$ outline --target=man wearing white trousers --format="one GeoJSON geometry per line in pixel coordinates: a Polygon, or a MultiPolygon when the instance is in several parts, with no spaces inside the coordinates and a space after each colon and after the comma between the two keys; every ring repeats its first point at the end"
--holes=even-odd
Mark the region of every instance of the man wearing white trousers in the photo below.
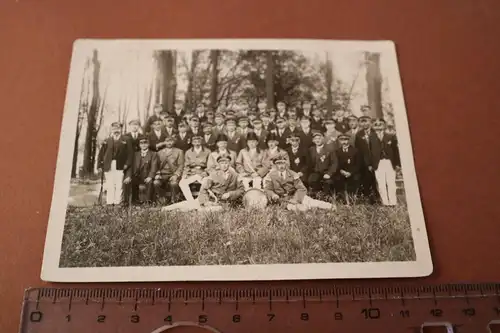
{"type": "Polygon", "coordinates": [[[397,139],[395,135],[386,132],[386,122],[382,119],[376,119],[373,124],[373,129],[376,135],[370,136],[371,156],[371,167],[375,174],[379,194],[383,205],[388,206],[393,206],[397,205],[396,184],[396,174],[401,168],[399,151],[397,139]]]}
{"type": "Polygon", "coordinates": [[[98,156],[98,169],[103,172],[105,177],[106,201],[107,205],[117,205],[122,203],[124,171],[132,165],[133,152],[133,148],[129,141],[126,137],[121,134],[122,126],[118,121],[111,124],[111,135],[102,144],[98,156]]]}
{"type": "Polygon", "coordinates": [[[204,178],[208,176],[207,167],[208,158],[211,152],[209,149],[202,146],[202,136],[196,135],[191,138],[192,148],[189,148],[185,153],[183,174],[179,186],[185,198],[189,202],[193,202],[194,198],[190,188],[190,184],[197,183],[202,184],[204,178]]]}

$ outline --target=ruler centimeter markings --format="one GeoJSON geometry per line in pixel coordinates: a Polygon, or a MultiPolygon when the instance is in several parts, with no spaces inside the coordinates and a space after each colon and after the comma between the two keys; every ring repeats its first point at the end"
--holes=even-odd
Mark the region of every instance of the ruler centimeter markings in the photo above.
{"type": "Polygon", "coordinates": [[[443,332],[456,333],[500,332],[500,307],[499,284],[457,284],[451,285],[381,287],[272,288],[184,289],[104,289],[82,288],[72,289],[42,288],[26,290],[21,321],[21,333],[38,333],[69,332],[73,333],[96,332],[150,333],[166,325],[189,322],[206,327],[211,327],[224,333],[239,332],[342,332],[346,333],[355,332],[421,332],[424,324],[443,325],[443,332]]]}

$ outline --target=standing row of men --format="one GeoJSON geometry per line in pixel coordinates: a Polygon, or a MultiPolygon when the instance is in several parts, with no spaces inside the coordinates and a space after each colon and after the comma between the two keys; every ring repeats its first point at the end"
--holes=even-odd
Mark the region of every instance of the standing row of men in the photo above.
{"type": "Polygon", "coordinates": [[[266,110],[255,116],[241,115],[237,118],[231,111],[214,114],[213,122],[200,112],[190,116],[176,109],[174,114],[166,114],[160,110],[147,121],[145,128],[141,132],[140,123],[134,120],[129,123],[130,132],[122,136],[122,124],[113,123],[111,136],[104,142],[99,153],[98,161],[106,176],[107,202],[111,204],[126,202],[153,201],[168,194],[172,203],[178,201],[179,189],[187,201],[194,200],[192,192],[193,184],[198,183],[202,188],[200,195],[205,191],[204,185],[215,183],[210,177],[220,170],[219,157],[229,158],[229,167],[237,173],[243,189],[261,188],[265,178],[276,167],[273,162],[277,156],[284,157],[288,168],[298,177],[303,185],[312,193],[324,192],[329,195],[336,194],[344,200],[350,196],[362,196],[373,202],[378,198],[385,205],[397,205],[396,190],[396,173],[400,167],[399,151],[396,136],[387,130],[385,121],[364,116],[359,118],[352,115],[346,117],[338,112],[337,117],[316,119],[314,110],[303,110],[299,119],[282,112],[273,120],[266,110]],[[124,194],[121,185],[126,184],[124,194]]]}

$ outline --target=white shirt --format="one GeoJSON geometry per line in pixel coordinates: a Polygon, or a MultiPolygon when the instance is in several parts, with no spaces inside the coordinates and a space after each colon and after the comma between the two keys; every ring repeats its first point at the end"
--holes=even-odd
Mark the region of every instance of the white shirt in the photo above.
{"type": "Polygon", "coordinates": [[[286,172],[284,171],[280,173],[283,180],[286,179],[286,172]]]}
{"type": "Polygon", "coordinates": [[[317,153],[320,153],[324,145],[320,145],[322,146],[318,146],[316,147],[317,153]]]}
{"type": "Polygon", "coordinates": [[[198,154],[202,151],[202,147],[200,146],[198,149],[194,147],[193,148],[194,152],[197,154],[198,154]]]}
{"type": "Polygon", "coordinates": [[[137,139],[138,135],[138,133],[136,132],[131,132],[133,139],[137,139]]]}
{"type": "Polygon", "coordinates": [[[161,129],[160,131],[154,130],[155,134],[157,137],[158,138],[162,137],[161,136],[161,129]]]}
{"type": "Polygon", "coordinates": [[[296,148],[292,147],[292,151],[295,155],[298,151],[300,149],[298,147],[296,148]]]}
{"type": "Polygon", "coordinates": [[[141,149],[141,157],[143,157],[144,158],[147,154],[148,150],[142,151],[141,149]]]}
{"type": "Polygon", "coordinates": [[[185,135],[186,137],[186,132],[179,132],[179,135],[181,139],[184,139],[185,135]]]}

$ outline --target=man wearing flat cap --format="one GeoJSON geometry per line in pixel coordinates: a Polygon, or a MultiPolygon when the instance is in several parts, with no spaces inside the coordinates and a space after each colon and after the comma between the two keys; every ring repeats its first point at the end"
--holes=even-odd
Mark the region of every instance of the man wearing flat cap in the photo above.
{"type": "Polygon", "coordinates": [[[188,131],[189,127],[188,126],[185,122],[181,121],[178,125],[177,130],[177,134],[174,146],[184,152],[186,152],[190,147],[191,149],[191,144],[192,134],[188,131]]]}
{"type": "Polygon", "coordinates": [[[221,166],[218,170],[205,178],[201,186],[198,198],[191,201],[188,200],[170,205],[162,208],[162,211],[170,211],[174,210],[189,211],[193,210],[210,211],[217,211],[223,209],[223,204],[228,204],[233,205],[237,203],[244,193],[242,182],[238,179],[238,175],[234,169],[230,167],[231,159],[230,155],[220,155],[217,159],[217,163],[221,166]]]}
{"type": "Polygon", "coordinates": [[[317,108],[315,108],[310,112],[312,112],[311,123],[310,128],[311,126],[311,130],[324,132],[325,130],[325,128],[323,124],[323,114],[321,110],[317,108]]]}
{"type": "Polygon", "coordinates": [[[349,131],[346,132],[347,136],[348,134],[350,138],[350,144],[354,146],[357,132],[360,130],[359,125],[358,117],[355,117],[357,116],[351,114],[348,117],[349,131]]]}
{"type": "Polygon", "coordinates": [[[258,139],[258,147],[263,150],[267,149],[267,144],[266,142],[267,136],[269,132],[264,129],[262,120],[259,118],[257,118],[253,120],[253,132],[256,136],[258,139]]]}
{"type": "Polygon", "coordinates": [[[215,137],[216,137],[220,134],[225,133],[225,118],[223,113],[216,112],[214,116],[214,123],[213,130],[212,130],[215,137]]]}
{"type": "Polygon", "coordinates": [[[298,174],[305,185],[307,184],[309,165],[308,151],[309,147],[304,147],[301,143],[301,135],[292,134],[289,139],[290,143],[290,146],[287,151],[289,157],[290,165],[290,169],[298,174]]]}
{"type": "Polygon", "coordinates": [[[225,125],[227,140],[228,138],[227,145],[228,149],[234,151],[238,154],[240,150],[244,147],[242,144],[241,136],[236,127],[236,123],[235,119],[229,118],[228,118],[225,125]]]}
{"type": "Polygon", "coordinates": [[[317,131],[313,133],[313,141],[315,146],[309,148],[310,164],[310,174],[308,180],[308,184],[314,192],[322,190],[325,194],[330,195],[332,191],[333,179],[335,172],[337,171],[338,163],[337,157],[335,151],[325,146],[324,137],[323,133],[317,131]]]}
{"type": "Polygon", "coordinates": [[[132,188],[132,194],[134,191],[138,193],[138,203],[151,203],[153,200],[153,189],[154,191],[153,183],[158,167],[158,159],[157,154],[149,149],[149,140],[147,136],[141,136],[139,139],[140,151],[135,152],[133,165],[126,170],[125,178],[123,182],[127,188],[132,188]]]}
{"type": "Polygon", "coordinates": [[[277,145],[279,145],[278,136],[274,133],[270,132],[272,133],[269,133],[266,140],[267,142],[268,148],[265,152],[265,154],[264,165],[269,169],[273,169],[274,165],[272,161],[275,157],[280,156],[284,156],[288,162],[289,164],[290,162],[286,150],[282,149],[277,145]]]}
{"type": "Polygon", "coordinates": [[[140,150],[139,143],[139,137],[142,135],[139,132],[140,125],[140,121],[135,119],[129,121],[129,127],[128,125],[129,132],[124,136],[126,136],[134,151],[136,152],[140,150]]]}
{"type": "Polygon", "coordinates": [[[246,141],[247,147],[241,149],[238,155],[236,163],[236,169],[241,179],[246,190],[250,189],[250,183],[252,183],[252,188],[261,189],[262,187],[262,180],[269,170],[265,164],[266,153],[258,147],[259,140],[255,133],[251,132],[247,136],[246,141]]]}
{"type": "Polygon", "coordinates": [[[376,186],[376,181],[374,171],[370,161],[371,159],[371,148],[370,144],[372,141],[377,139],[375,133],[372,129],[372,118],[366,115],[360,117],[359,120],[360,130],[356,133],[355,142],[355,146],[361,157],[361,171],[360,190],[361,194],[369,203],[373,204],[378,201],[378,196],[376,186]]]}
{"type": "Polygon", "coordinates": [[[216,146],[216,137],[213,133],[213,126],[212,124],[207,122],[208,123],[203,124],[202,129],[203,127],[203,140],[202,145],[207,148],[211,151],[215,150],[216,146]]]}
{"type": "Polygon", "coordinates": [[[166,135],[170,137],[174,137],[175,138],[177,134],[177,130],[175,127],[175,117],[171,114],[167,114],[164,119],[163,122],[164,128],[163,128],[166,135]]]}
{"type": "Polygon", "coordinates": [[[292,133],[290,129],[287,125],[287,123],[286,119],[282,117],[278,117],[276,120],[276,127],[275,131],[274,131],[278,139],[278,144],[279,148],[284,149],[288,148],[288,138],[291,134],[292,133]]]}
{"type": "Polygon", "coordinates": [[[173,203],[177,201],[177,196],[179,192],[179,182],[183,173],[184,163],[184,152],[179,149],[174,147],[174,142],[175,138],[172,136],[168,136],[165,140],[165,148],[158,152],[159,165],[158,170],[155,176],[154,184],[156,192],[157,198],[163,198],[168,193],[170,193],[169,201],[173,203]]]}
{"type": "Polygon", "coordinates": [[[148,137],[150,146],[150,150],[156,152],[161,150],[164,146],[164,142],[167,135],[163,126],[163,121],[160,119],[156,119],[152,124],[152,129],[148,137]]]}
{"type": "Polygon", "coordinates": [[[349,143],[351,138],[349,134],[340,134],[338,137],[339,146],[336,151],[336,153],[338,160],[338,168],[334,178],[336,193],[341,200],[346,203],[350,203],[350,200],[356,197],[359,189],[360,173],[361,163],[360,156],[356,148],[349,143]]]}
{"type": "Polygon", "coordinates": [[[287,209],[295,211],[297,210],[304,211],[314,208],[325,209],[332,209],[336,208],[333,204],[323,201],[313,199],[307,195],[307,190],[301,180],[299,175],[289,169],[287,161],[284,156],[277,156],[272,160],[275,167],[264,179],[264,190],[268,198],[271,203],[281,203],[285,204],[287,209]]]}
{"type": "Polygon", "coordinates": [[[124,172],[130,167],[133,160],[133,149],[127,138],[121,134],[122,126],[118,121],[111,124],[111,135],[102,144],[99,151],[97,160],[98,164],[98,169],[104,173],[105,179],[105,188],[107,192],[106,201],[108,205],[117,205],[122,203],[123,193],[123,184],[124,172]]]}
{"type": "Polygon", "coordinates": [[[189,121],[189,132],[194,136],[203,136],[203,130],[200,124],[200,119],[199,117],[195,115],[194,117],[193,115],[189,121]]]}
{"type": "Polygon", "coordinates": [[[386,123],[384,119],[376,119],[373,124],[373,131],[375,135],[370,137],[371,159],[365,162],[374,172],[377,184],[377,188],[383,205],[389,206],[393,206],[397,205],[397,198],[396,194],[397,190],[396,183],[396,173],[400,171],[401,165],[397,139],[395,135],[386,132],[386,123]]]}
{"type": "Polygon", "coordinates": [[[207,172],[210,174],[220,169],[217,160],[219,156],[224,155],[228,155],[230,158],[230,167],[235,168],[235,164],[237,156],[234,151],[228,149],[228,138],[224,133],[219,134],[215,140],[216,144],[216,149],[210,153],[207,163],[207,172]]]}
{"type": "Polygon", "coordinates": [[[185,152],[185,160],[182,178],[179,184],[181,190],[186,200],[192,202],[194,199],[190,187],[191,184],[196,183],[202,184],[202,180],[208,175],[206,168],[209,154],[210,154],[210,150],[202,146],[202,142],[203,138],[200,136],[192,136],[192,147],[185,152]]]}
{"type": "Polygon", "coordinates": [[[185,112],[183,109],[183,102],[180,100],[178,99],[175,101],[173,114],[175,121],[175,126],[179,126],[178,125],[183,119],[185,112]]]}
{"type": "Polygon", "coordinates": [[[156,104],[153,108],[153,110],[154,114],[148,118],[144,128],[144,133],[146,133],[146,134],[151,132],[153,123],[157,120],[162,120],[160,114],[163,110],[163,106],[160,104],[156,104]]]}

